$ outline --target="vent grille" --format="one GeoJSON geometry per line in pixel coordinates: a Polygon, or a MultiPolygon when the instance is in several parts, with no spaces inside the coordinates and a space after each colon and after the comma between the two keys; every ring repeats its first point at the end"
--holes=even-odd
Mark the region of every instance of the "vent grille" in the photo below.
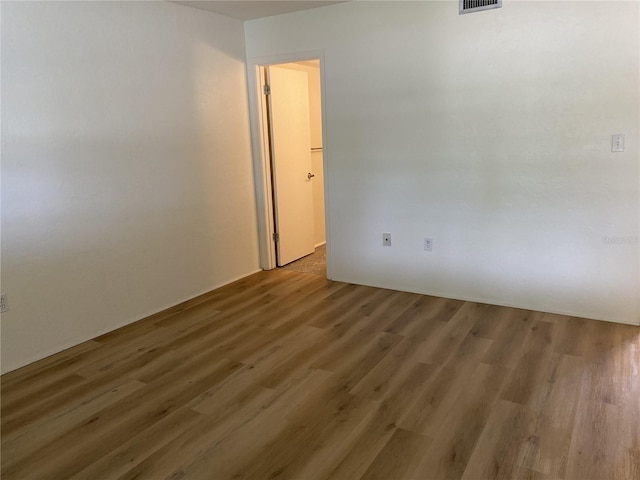
{"type": "Polygon", "coordinates": [[[491,9],[498,8],[502,8],[502,0],[459,0],[459,13],[462,14],[491,9]]]}

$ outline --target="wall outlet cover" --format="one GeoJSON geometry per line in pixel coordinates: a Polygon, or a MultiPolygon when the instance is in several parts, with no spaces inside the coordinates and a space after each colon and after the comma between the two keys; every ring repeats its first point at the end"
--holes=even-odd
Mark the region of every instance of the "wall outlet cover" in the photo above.
{"type": "Polygon", "coordinates": [[[0,297],[0,313],[3,313],[7,311],[8,309],[8,302],[6,296],[6,294],[1,294],[0,297]]]}
{"type": "Polygon", "coordinates": [[[625,135],[623,134],[615,134],[613,135],[612,136],[612,140],[611,151],[614,152],[624,152],[625,148],[625,135]]]}
{"type": "Polygon", "coordinates": [[[433,249],[433,239],[431,238],[424,238],[424,251],[432,251],[433,249]]]}
{"type": "Polygon", "coordinates": [[[383,246],[391,246],[391,234],[389,233],[383,233],[383,246]]]}

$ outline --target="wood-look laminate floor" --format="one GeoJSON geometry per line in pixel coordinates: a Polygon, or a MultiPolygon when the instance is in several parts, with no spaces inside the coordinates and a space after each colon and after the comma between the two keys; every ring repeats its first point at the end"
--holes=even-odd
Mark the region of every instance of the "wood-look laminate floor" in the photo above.
{"type": "Polygon", "coordinates": [[[2,480],[109,479],[420,479],[515,479],[636,480],[640,478],[640,328],[333,282],[319,276],[279,270],[259,273],[176,308],[105,335],[2,377],[2,480]]]}

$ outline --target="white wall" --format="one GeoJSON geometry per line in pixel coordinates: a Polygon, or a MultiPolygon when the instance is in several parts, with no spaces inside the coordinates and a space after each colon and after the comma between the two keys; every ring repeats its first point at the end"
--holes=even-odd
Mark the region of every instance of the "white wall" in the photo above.
{"type": "Polygon", "coordinates": [[[323,155],[323,151],[312,151],[311,156],[313,172],[315,176],[313,186],[314,229],[314,243],[316,247],[320,246],[326,243],[325,208],[324,188],[323,155]]]}
{"type": "MultiPolygon", "coordinates": [[[[313,172],[315,175],[313,186],[314,220],[315,230],[315,245],[325,244],[326,240],[325,213],[324,178],[323,150],[312,150],[311,155],[313,172]]],[[[315,67],[308,67],[309,80],[310,113],[311,119],[311,148],[323,148],[322,135],[322,109],[321,92],[320,71],[319,66],[315,67]]]]}
{"type": "MultiPolygon", "coordinates": [[[[311,148],[322,148],[323,144],[322,137],[322,112],[321,89],[319,62],[316,62],[306,62],[303,64],[295,64],[298,68],[307,72],[309,80],[309,103],[311,138],[311,148]],[[316,67],[310,64],[317,63],[316,67]]],[[[325,223],[324,173],[323,172],[323,154],[322,150],[315,150],[311,151],[312,170],[315,175],[313,183],[313,194],[314,216],[315,235],[314,240],[316,246],[324,244],[326,240],[325,223]]]]}
{"type": "Polygon", "coordinates": [[[2,2],[2,290],[7,296],[11,310],[2,316],[2,371],[5,372],[181,302],[259,269],[246,90],[243,25],[240,21],[165,2],[2,2]]]}
{"type": "Polygon", "coordinates": [[[639,301],[639,69],[638,2],[505,2],[502,9],[460,16],[455,2],[354,2],[244,23],[248,58],[284,56],[297,52],[324,50],[326,128],[324,134],[329,199],[328,226],[332,279],[628,323],[640,324],[639,301]],[[626,152],[610,153],[613,133],[626,133],[626,152]],[[423,252],[423,237],[434,237],[434,252],[423,252]],[[382,232],[392,232],[393,247],[382,247],[382,232]]]}

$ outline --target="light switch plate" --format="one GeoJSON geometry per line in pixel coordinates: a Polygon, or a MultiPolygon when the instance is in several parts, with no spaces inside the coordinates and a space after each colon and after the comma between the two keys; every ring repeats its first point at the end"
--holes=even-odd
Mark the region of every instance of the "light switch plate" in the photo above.
{"type": "Polygon", "coordinates": [[[612,140],[611,151],[614,152],[624,152],[625,148],[625,135],[623,134],[615,134],[613,135],[612,136],[612,140]]]}

